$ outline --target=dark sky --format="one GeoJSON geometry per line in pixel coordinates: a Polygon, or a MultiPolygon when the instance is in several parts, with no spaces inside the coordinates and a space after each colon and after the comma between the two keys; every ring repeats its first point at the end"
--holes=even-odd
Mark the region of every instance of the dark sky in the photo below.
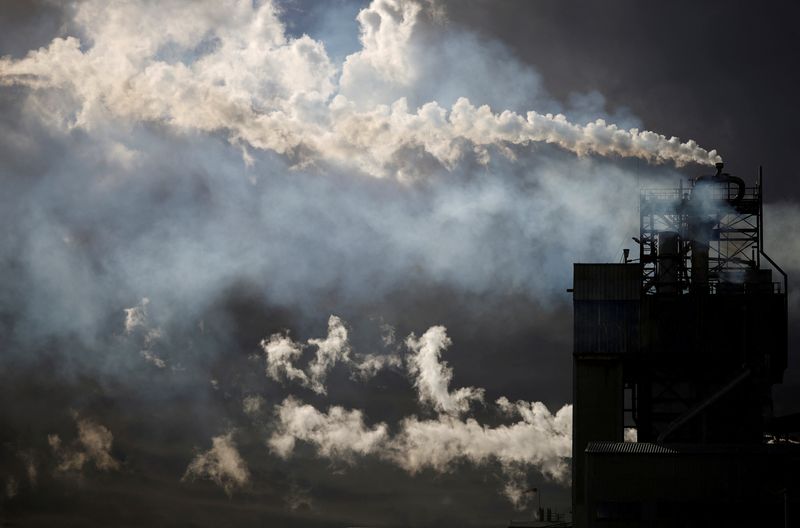
{"type": "Polygon", "coordinates": [[[783,2],[697,2],[685,1],[650,3],[611,0],[607,2],[537,1],[470,2],[469,8],[456,1],[449,11],[453,20],[505,42],[520,58],[535,65],[542,74],[546,88],[562,98],[575,91],[598,90],[612,106],[625,105],[651,129],[698,140],[702,144],[713,144],[722,154],[730,170],[747,177],[754,175],[761,164],[769,177],[768,199],[787,198],[800,199],[793,175],[795,152],[791,139],[800,110],[796,90],[799,6],[783,2]]]}
{"type": "MultiPolygon", "coordinates": [[[[497,398],[543,403],[554,414],[571,399],[571,263],[615,260],[636,230],[637,182],[672,183],[710,170],[693,162],[680,167],[595,151],[580,155],[544,142],[489,141],[484,153],[474,136],[447,144],[461,153],[454,163],[395,122],[347,128],[349,116],[407,98],[410,113],[431,100],[450,110],[461,95],[499,111],[562,112],[579,125],[598,118],[689,140],[721,154],[729,171],[752,182],[760,164],[765,167],[768,251],[791,272],[800,270],[800,244],[787,236],[800,220],[800,188],[793,179],[799,8],[785,2],[489,1],[425,2],[406,42],[393,24],[413,2],[376,2],[383,17],[369,54],[347,58],[361,49],[355,17],[367,2],[285,0],[277,17],[290,40],[308,34],[307,46],[262,62],[265,51],[242,52],[212,65],[198,62],[233,43],[261,40],[248,1],[220,12],[188,3],[138,4],[114,19],[99,1],[68,5],[35,1],[3,1],[0,10],[0,119],[0,247],[0,486],[0,519],[7,526],[254,526],[504,526],[509,518],[529,518],[531,509],[515,510],[502,490],[511,481],[540,488],[543,504],[567,511],[570,490],[544,469],[559,435],[498,411],[497,398]],[[500,446],[481,462],[456,453],[441,466],[410,470],[401,439],[410,417],[458,427],[472,419],[490,432],[513,424],[536,435],[543,461],[520,463],[524,447],[503,460],[500,446]],[[361,411],[367,430],[385,423],[391,439],[370,451],[325,451],[321,443],[299,437],[291,455],[282,459],[269,444],[279,430],[277,409],[289,396],[324,413],[332,406],[361,411]],[[332,313],[346,322],[354,361],[331,366],[322,393],[301,381],[269,376],[261,341],[281,332],[298,342],[325,337],[332,313]],[[484,389],[484,403],[474,403],[462,414],[448,414],[423,397],[406,336],[420,336],[438,324],[454,342],[440,357],[453,370],[447,398],[459,387],[484,389]],[[80,39],[80,47],[42,63],[23,62],[29,52],[69,35],[80,39]],[[354,369],[367,354],[400,360],[368,379],[358,378],[354,369]],[[191,463],[211,454],[217,438],[224,459],[183,480],[191,463]],[[353,103],[341,116],[325,113],[335,94],[353,103]],[[242,483],[224,471],[238,462],[248,469],[242,483]],[[262,121],[276,107],[292,121],[262,121]],[[316,77],[331,66],[330,87],[316,77]],[[310,40],[325,42],[324,60],[310,40]],[[261,408],[248,411],[242,402],[258,400],[261,408]],[[292,133],[294,123],[318,126],[292,133]],[[197,72],[220,71],[211,82],[197,72]],[[303,139],[283,149],[294,133],[303,139]]],[[[775,389],[777,413],[800,412],[800,366],[791,353],[800,334],[796,297],[791,297],[789,366],[785,386],[775,389]]],[[[308,374],[316,345],[308,344],[295,364],[308,374]]],[[[428,453],[458,442],[431,436],[428,453]]]]}

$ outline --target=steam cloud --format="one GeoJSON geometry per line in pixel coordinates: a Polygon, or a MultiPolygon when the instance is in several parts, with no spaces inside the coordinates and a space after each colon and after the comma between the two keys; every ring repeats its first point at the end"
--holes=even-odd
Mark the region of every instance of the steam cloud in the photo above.
{"type": "MultiPolygon", "coordinates": [[[[568,470],[567,460],[571,455],[571,432],[572,406],[567,404],[554,415],[540,402],[509,402],[504,396],[496,401],[497,411],[508,417],[517,417],[522,420],[512,424],[493,427],[483,425],[473,418],[461,419],[459,415],[468,411],[470,400],[482,402],[484,390],[471,387],[449,390],[453,371],[440,361],[440,354],[452,344],[443,326],[433,326],[419,338],[412,335],[405,341],[409,351],[408,370],[418,391],[420,402],[437,410],[437,418],[424,420],[412,415],[402,420],[395,436],[385,423],[367,424],[363,411],[334,405],[324,412],[291,396],[275,407],[277,427],[268,442],[272,451],[280,457],[289,458],[299,441],[314,445],[319,456],[352,463],[357,456],[373,455],[395,464],[413,474],[428,469],[438,472],[449,472],[457,462],[466,461],[478,465],[492,461],[500,463],[506,478],[504,493],[518,508],[525,504],[525,468],[534,467],[556,481],[565,482],[568,470]]],[[[343,322],[337,317],[331,316],[333,331],[343,322]]],[[[349,348],[346,342],[338,341],[338,349],[349,348]]]]}
{"type": "MultiPolygon", "coordinates": [[[[316,318],[328,299],[368,315],[394,292],[435,287],[498,304],[515,295],[547,308],[562,301],[566,262],[611,258],[610,251],[635,230],[636,177],[651,178],[653,173],[633,174],[616,162],[621,155],[657,164],[714,163],[720,156],[694,143],[644,130],[636,123],[617,127],[599,99],[589,100],[590,120],[550,98],[540,86],[537,73],[503,50],[449,25],[429,5],[411,0],[376,0],[359,12],[360,50],[334,50],[307,35],[290,36],[273,2],[229,1],[119,3],[88,0],[71,7],[68,33],[22,58],[0,58],[0,86],[13,87],[26,116],[9,142],[16,158],[39,161],[42,144],[52,148],[58,163],[33,165],[28,178],[9,179],[9,192],[0,198],[3,261],[19,273],[3,283],[2,309],[17,321],[7,357],[23,362],[44,344],[66,342],[67,365],[136,384],[145,376],[153,392],[174,383],[183,367],[207,381],[209,359],[225,354],[237,336],[217,308],[233,286],[256,284],[260,302],[289,309],[300,325],[316,318]]],[[[453,368],[441,359],[452,344],[443,325],[396,343],[393,327],[386,327],[383,352],[356,352],[343,319],[331,315],[326,337],[296,342],[287,331],[258,333],[268,387],[284,385],[277,400],[248,393],[235,399],[250,419],[272,408],[268,447],[279,458],[295,456],[298,443],[310,444],[320,457],[354,463],[372,456],[411,473],[455,471],[459,464],[501,465],[504,493],[517,506],[524,503],[528,469],[564,483],[570,451],[571,405],[552,413],[541,402],[486,400],[486,389],[472,386],[453,388],[453,368]],[[421,410],[394,423],[371,419],[364,410],[332,403],[323,409],[304,402],[299,393],[316,399],[334,392],[327,384],[336,365],[348,369],[354,382],[366,381],[388,369],[408,375],[421,410]]],[[[77,471],[91,463],[99,470],[119,469],[108,427],[77,417],[78,439],[67,446],[55,433],[49,440],[61,471],[77,471]]],[[[250,482],[250,471],[229,431],[190,461],[182,480],[209,479],[230,495],[250,482]]],[[[220,397],[236,390],[213,378],[220,397]]],[[[7,495],[17,491],[16,482],[7,481],[7,495]]],[[[667,167],[658,176],[675,176],[667,167]]]]}
{"type": "Polygon", "coordinates": [[[440,362],[440,353],[452,344],[446,333],[446,329],[441,326],[430,327],[419,339],[412,335],[406,341],[407,346],[413,351],[410,361],[410,374],[416,378],[415,383],[418,390],[420,402],[432,405],[437,411],[447,414],[459,414],[467,411],[471,400],[483,402],[483,391],[470,387],[461,388],[451,394],[448,389],[452,376],[452,370],[440,362]]]}
{"type": "MultiPolygon", "coordinates": [[[[414,1],[378,0],[360,13],[362,50],[349,56],[343,65],[338,85],[335,79],[336,70],[321,43],[307,36],[288,38],[271,1],[258,6],[246,1],[187,3],[172,1],[149,6],[91,1],[80,4],[74,17],[88,41],[72,37],[61,38],[19,60],[3,59],[0,63],[0,83],[23,85],[42,90],[57,89],[75,102],[74,115],[54,115],[65,127],[95,130],[109,119],[161,123],[182,131],[225,132],[231,142],[288,155],[299,166],[326,162],[353,167],[374,176],[417,176],[418,169],[401,155],[406,149],[418,150],[448,169],[453,169],[469,150],[477,153],[480,163],[489,163],[489,146],[507,153],[506,144],[551,143],[582,156],[590,154],[638,157],[650,162],[711,163],[720,160],[715,151],[703,150],[693,141],[682,142],[650,131],[624,130],[601,119],[585,125],[570,123],[563,114],[493,112],[488,105],[475,106],[466,98],[460,98],[448,109],[431,100],[412,110],[405,98],[367,108],[349,96],[365,76],[374,83],[391,83],[406,87],[419,77],[411,57],[421,5],[414,1]]],[[[135,164],[138,154],[122,144],[115,144],[109,153],[124,165],[135,164]]]]}
{"type": "Polygon", "coordinates": [[[317,347],[316,354],[305,371],[295,366],[307,345],[293,341],[286,332],[274,334],[268,339],[262,340],[260,344],[266,356],[266,374],[275,381],[295,381],[319,394],[326,394],[325,382],[328,372],[338,363],[343,363],[353,368],[361,379],[369,379],[385,367],[400,367],[400,358],[393,354],[378,355],[370,354],[357,358],[351,358],[351,351],[348,339],[348,331],[343,321],[335,315],[331,315],[328,324],[328,336],[323,339],[308,339],[308,346],[317,347]]]}

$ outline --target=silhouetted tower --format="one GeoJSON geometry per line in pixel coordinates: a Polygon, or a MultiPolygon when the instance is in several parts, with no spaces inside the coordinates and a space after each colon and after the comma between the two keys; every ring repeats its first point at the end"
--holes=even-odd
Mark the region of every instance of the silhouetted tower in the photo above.
{"type": "Polygon", "coordinates": [[[672,516],[702,508],[703,502],[753,497],[753,486],[787,486],[779,476],[768,484],[748,481],[767,477],[750,474],[749,466],[737,468],[739,477],[715,473],[723,482],[692,491],[679,481],[707,477],[732,455],[719,446],[764,449],[764,432],[772,413],[771,386],[781,382],[787,361],[787,277],[763,250],[761,175],[756,186],[748,187],[741,179],[722,172],[721,162],[715,174],[691,180],[688,186],[669,189],[642,189],[640,199],[639,258],[619,264],[574,264],[574,366],[573,503],[576,527],[610,522],[681,526],[672,516]],[[773,269],[761,267],[763,258],[773,269]],[[664,456],[672,461],[663,466],[664,456]]]}

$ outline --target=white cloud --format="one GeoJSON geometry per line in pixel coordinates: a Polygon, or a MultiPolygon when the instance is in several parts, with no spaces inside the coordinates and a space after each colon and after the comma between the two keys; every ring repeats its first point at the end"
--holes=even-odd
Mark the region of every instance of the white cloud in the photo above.
{"type": "Polygon", "coordinates": [[[249,471],[244,461],[241,457],[233,440],[233,433],[212,437],[212,447],[208,451],[200,453],[191,461],[181,481],[200,479],[208,479],[224,489],[225,493],[230,496],[236,488],[241,488],[249,482],[249,471]]]}
{"type": "MultiPolygon", "coordinates": [[[[424,174],[413,151],[423,154],[450,171],[466,156],[475,152],[485,164],[494,151],[508,154],[507,146],[541,142],[555,144],[580,156],[590,155],[638,157],[654,163],[711,163],[719,159],[715,152],[653,132],[621,129],[600,119],[581,126],[559,114],[494,110],[463,97],[451,104],[429,99],[410,106],[404,94],[414,89],[425,76],[420,70],[424,55],[415,52],[415,37],[423,5],[413,0],[375,0],[358,14],[363,48],[345,59],[340,80],[323,44],[306,36],[288,38],[271,1],[255,6],[250,2],[230,0],[226,2],[167,3],[163,6],[86,1],[78,6],[76,22],[90,39],[84,43],[73,37],[54,39],[50,45],[18,60],[0,59],[0,83],[59,89],[66,93],[46,115],[70,115],[63,126],[92,130],[110,119],[159,123],[179,131],[224,132],[232,142],[287,155],[300,165],[322,162],[352,167],[375,176],[416,177],[424,174]]],[[[110,157],[132,164],[131,149],[118,141],[107,145],[110,157]]],[[[449,56],[436,54],[438,63],[426,67],[425,71],[448,67],[449,56]]]]}
{"type": "Polygon", "coordinates": [[[452,379],[452,370],[448,367],[446,362],[440,362],[441,353],[452,344],[443,326],[432,326],[419,339],[412,334],[405,342],[412,353],[408,360],[410,373],[414,378],[414,384],[417,389],[419,401],[430,405],[436,410],[442,413],[456,415],[468,411],[471,401],[482,402],[484,390],[471,387],[462,387],[450,393],[449,386],[452,379]]]}
{"type": "Polygon", "coordinates": [[[365,426],[363,413],[359,410],[347,410],[339,406],[332,406],[325,414],[310,405],[304,404],[289,396],[280,405],[276,406],[277,428],[268,441],[269,446],[274,453],[284,458],[289,457],[294,449],[296,441],[303,441],[314,445],[320,455],[329,458],[350,461],[354,455],[366,455],[374,453],[388,438],[387,425],[380,423],[372,427],[365,426]]]}
{"type": "Polygon", "coordinates": [[[320,394],[326,394],[324,383],[328,373],[337,362],[350,363],[350,346],[348,340],[348,332],[342,320],[334,315],[330,315],[328,323],[328,336],[323,339],[309,339],[308,344],[317,347],[316,355],[308,367],[309,378],[312,390],[320,394]]]}
{"type": "Polygon", "coordinates": [[[327,394],[327,389],[325,383],[329,372],[338,362],[357,372],[363,380],[373,376],[381,369],[391,366],[400,366],[402,360],[396,355],[380,355],[370,354],[363,356],[351,357],[351,348],[345,323],[338,316],[330,315],[328,322],[327,336],[321,339],[315,338],[308,339],[306,345],[292,340],[287,333],[274,334],[268,339],[262,340],[260,344],[266,355],[266,370],[267,376],[277,381],[289,380],[294,381],[318,394],[327,394]],[[304,370],[294,365],[301,359],[304,350],[309,347],[317,348],[315,354],[304,370]]]}
{"type": "Polygon", "coordinates": [[[302,370],[295,367],[293,363],[302,356],[303,349],[303,345],[294,341],[286,334],[273,334],[269,339],[265,339],[261,341],[260,345],[266,355],[266,372],[267,376],[279,382],[284,379],[297,381],[304,385],[309,383],[308,377],[302,370]]]}
{"type": "MultiPolygon", "coordinates": [[[[324,412],[291,396],[275,407],[275,428],[267,441],[271,451],[282,458],[290,458],[299,441],[313,446],[320,457],[352,463],[359,456],[374,456],[398,466],[412,474],[428,469],[440,473],[452,471],[462,462],[477,465],[498,464],[504,477],[503,494],[517,507],[522,507],[530,498],[526,481],[528,469],[535,468],[545,476],[563,484],[567,482],[571,449],[572,405],[565,405],[554,414],[541,402],[511,401],[504,397],[497,399],[495,408],[508,422],[493,426],[484,425],[472,417],[462,417],[470,408],[470,402],[483,399],[483,389],[469,387],[450,392],[449,386],[453,376],[452,369],[440,361],[440,354],[452,344],[443,326],[432,326],[419,339],[412,334],[405,340],[411,353],[408,363],[421,403],[438,411],[436,418],[422,419],[413,415],[402,419],[393,435],[386,423],[369,424],[362,410],[333,405],[324,412]]],[[[368,370],[373,360],[384,368],[383,360],[371,358],[350,365],[368,370]]],[[[339,318],[331,318],[333,328],[343,324],[339,318]]]]}
{"type": "Polygon", "coordinates": [[[352,463],[356,455],[363,456],[371,455],[396,464],[413,475],[427,468],[440,473],[453,470],[459,462],[467,462],[478,465],[498,462],[507,480],[503,493],[518,506],[527,498],[519,491],[526,489],[525,468],[534,467],[557,482],[567,483],[571,453],[571,428],[572,406],[567,404],[554,415],[541,403],[517,402],[523,420],[512,424],[491,427],[480,424],[473,418],[462,419],[442,414],[431,420],[421,420],[413,416],[402,420],[397,435],[391,436],[385,424],[367,425],[362,411],[333,406],[325,413],[289,397],[276,407],[277,428],[268,440],[271,451],[284,458],[290,457],[298,441],[315,446],[318,456],[352,463]]]}

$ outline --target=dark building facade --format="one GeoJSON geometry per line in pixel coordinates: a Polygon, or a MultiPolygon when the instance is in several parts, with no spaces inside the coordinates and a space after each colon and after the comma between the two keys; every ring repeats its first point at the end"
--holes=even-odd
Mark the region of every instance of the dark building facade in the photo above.
{"type": "MultiPolygon", "coordinates": [[[[771,386],[781,382],[787,362],[787,276],[763,251],[762,178],[752,187],[722,171],[721,163],[715,175],[703,176],[675,189],[645,189],[641,191],[638,259],[626,253],[621,264],[574,264],[574,326],[573,510],[575,526],[791,526],[800,462],[800,451],[784,435],[795,428],[795,418],[774,419],[772,412],[771,386]]],[[[799,511],[794,520],[800,526],[799,511]]]]}

